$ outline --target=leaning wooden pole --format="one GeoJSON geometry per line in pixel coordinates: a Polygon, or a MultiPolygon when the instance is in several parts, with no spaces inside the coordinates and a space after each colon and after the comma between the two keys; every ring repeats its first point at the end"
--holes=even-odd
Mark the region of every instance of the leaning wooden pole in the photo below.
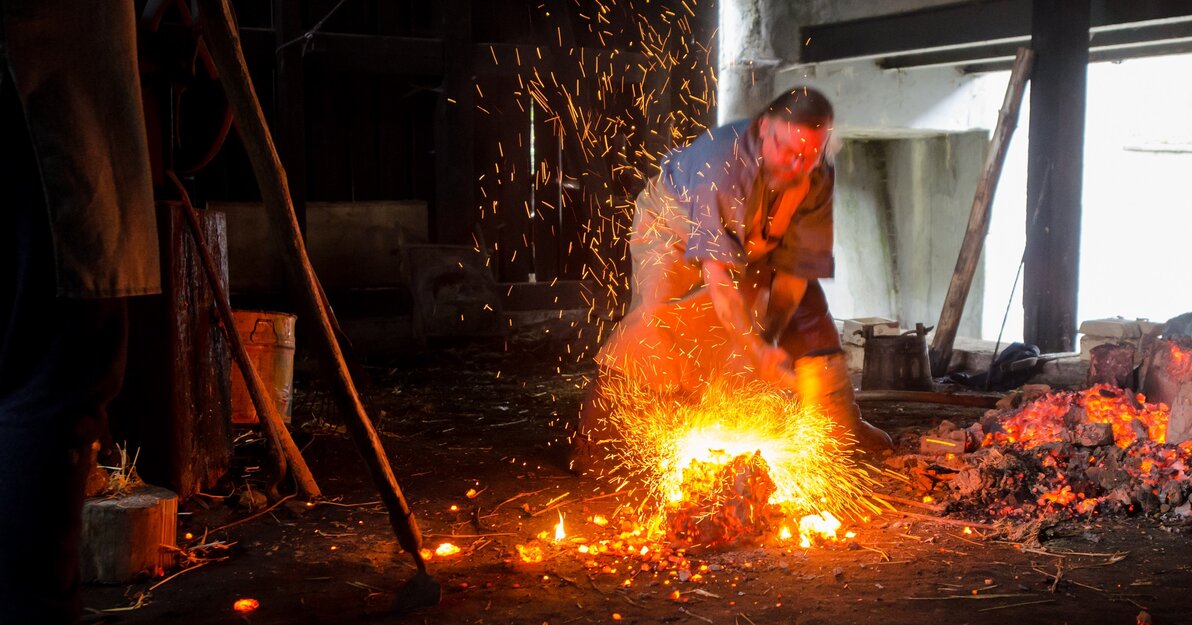
{"type": "Polygon", "coordinates": [[[325,369],[332,379],[333,393],[350,432],[388,511],[390,521],[400,545],[412,555],[419,570],[425,572],[425,562],[420,554],[421,534],[389,464],[379,437],[368,416],[357,392],[342,351],[335,338],[331,314],[323,303],[320,286],[306,252],[289,193],[287,179],[250,78],[231,9],[227,0],[198,0],[205,42],[214,61],[234,116],[238,131],[250,160],[260,189],[271,230],[282,239],[286,265],[301,313],[318,328],[313,341],[325,369]]]}
{"type": "Polygon", "coordinates": [[[982,175],[979,181],[956,265],[935,331],[931,347],[931,373],[937,377],[945,375],[951,360],[957,330],[987,234],[992,203],[1011,137],[1016,126],[1026,84],[1033,64],[1034,54],[1029,48],[1018,48],[1009,83],[982,175]]]}
{"type": "Polygon", "coordinates": [[[278,461],[277,474],[271,484],[270,497],[278,497],[274,485],[284,477],[287,466],[294,477],[300,492],[309,499],[321,498],[321,492],[302,455],[289,433],[275,403],[270,396],[252,360],[236,327],[232,308],[220,274],[217,270],[201,228],[198,217],[192,205],[186,199],[181,211],[189,227],[216,303],[216,307],[231,348],[232,355],[240,370],[252,403],[274,448],[278,461]]]}

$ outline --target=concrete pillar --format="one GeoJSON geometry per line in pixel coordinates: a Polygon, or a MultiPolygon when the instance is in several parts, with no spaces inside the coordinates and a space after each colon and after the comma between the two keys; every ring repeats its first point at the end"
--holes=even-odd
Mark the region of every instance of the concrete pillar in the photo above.
{"type": "Polygon", "coordinates": [[[720,45],[718,63],[718,100],[717,121],[721,124],[752,117],[774,98],[774,81],[780,61],[776,56],[772,43],[775,17],[782,9],[777,0],[720,0],[720,45]]]}

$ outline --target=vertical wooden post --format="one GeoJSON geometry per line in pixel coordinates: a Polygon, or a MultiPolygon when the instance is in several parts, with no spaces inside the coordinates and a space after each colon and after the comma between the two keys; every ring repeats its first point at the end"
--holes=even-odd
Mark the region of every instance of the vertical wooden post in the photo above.
{"type": "Polygon", "coordinates": [[[276,47],[275,72],[276,93],[275,102],[275,118],[278,129],[278,151],[283,166],[288,173],[289,189],[300,230],[305,236],[306,232],[306,199],[305,71],[302,40],[296,41],[303,35],[302,10],[304,2],[300,0],[272,0],[272,16],[276,47]]]}
{"type": "Polygon", "coordinates": [[[471,2],[467,0],[445,0],[443,9],[444,21],[443,27],[444,73],[442,87],[435,117],[435,161],[436,187],[431,216],[433,237],[440,244],[471,244],[478,213],[475,203],[474,125],[475,89],[472,80],[473,31],[471,2]]]}
{"type": "Polygon", "coordinates": [[[1032,46],[1037,55],[1032,86],[1029,133],[1027,207],[1039,206],[1037,219],[1027,218],[1025,266],[1023,287],[1025,340],[1038,346],[1043,353],[1072,351],[1075,345],[1081,216],[1081,208],[1090,0],[1034,0],[1032,19],[1032,46]]]}

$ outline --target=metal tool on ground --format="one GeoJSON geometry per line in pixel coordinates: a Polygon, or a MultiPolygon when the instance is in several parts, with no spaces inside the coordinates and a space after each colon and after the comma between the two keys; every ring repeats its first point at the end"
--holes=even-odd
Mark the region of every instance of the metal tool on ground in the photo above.
{"type": "Polygon", "coordinates": [[[412,557],[417,567],[415,577],[403,587],[396,608],[409,609],[437,604],[441,597],[440,585],[428,575],[424,558],[420,554],[421,534],[387,459],[379,437],[362,404],[335,333],[336,322],[325,302],[320,284],[307,255],[294,210],[286,176],[249,75],[233,14],[228,0],[197,0],[204,37],[220,75],[238,130],[258,183],[271,228],[280,238],[292,289],[303,316],[317,327],[312,337],[312,344],[332,384],[332,390],[345,422],[387,509],[389,520],[399,543],[412,557]]]}

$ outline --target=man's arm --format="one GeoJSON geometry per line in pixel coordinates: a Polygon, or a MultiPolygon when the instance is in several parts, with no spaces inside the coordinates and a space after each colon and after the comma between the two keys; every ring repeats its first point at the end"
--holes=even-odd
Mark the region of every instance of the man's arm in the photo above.
{"type": "Polygon", "coordinates": [[[759,327],[755,323],[737,286],[732,279],[727,264],[707,260],[702,263],[702,271],[717,317],[726,328],[730,336],[743,350],[756,366],[759,377],[764,380],[785,385],[793,383],[793,372],[790,368],[789,357],[785,351],[764,340],[759,327]]]}
{"type": "Polygon", "coordinates": [[[797,310],[806,291],[808,283],[807,279],[780,271],[776,271],[773,276],[768,306],[762,332],[762,339],[769,345],[775,345],[797,310]]]}

